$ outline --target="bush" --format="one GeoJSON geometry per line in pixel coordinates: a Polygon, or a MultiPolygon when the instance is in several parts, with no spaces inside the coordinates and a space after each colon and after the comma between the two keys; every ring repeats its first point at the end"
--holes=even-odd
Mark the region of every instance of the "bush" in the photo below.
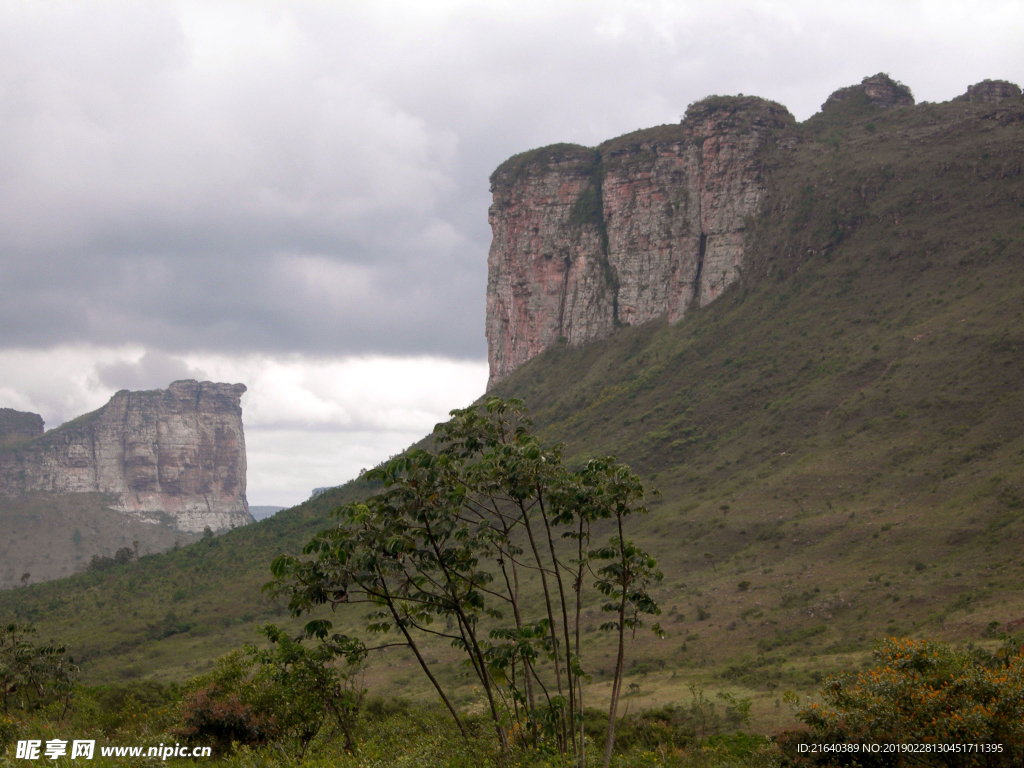
{"type": "Polygon", "coordinates": [[[194,679],[184,699],[176,735],[186,739],[204,739],[213,742],[215,754],[229,753],[233,744],[255,746],[277,741],[294,747],[300,757],[326,724],[331,723],[345,736],[346,749],[353,749],[352,726],[359,711],[364,692],[348,685],[348,675],[333,665],[340,655],[352,661],[351,648],[340,646],[333,640],[309,648],[271,624],[262,630],[272,645],[267,650],[250,646],[221,658],[212,674],[194,679]]]}
{"type": "MultiPolygon", "coordinates": [[[[989,765],[1020,765],[1024,754],[1024,648],[1008,647],[996,655],[956,649],[937,641],[889,638],[881,642],[874,652],[876,667],[856,674],[846,673],[825,679],[821,695],[824,703],[812,703],[800,710],[797,716],[811,728],[810,742],[953,744],[1003,744],[1002,753],[953,753],[878,755],[879,764],[900,766],[912,763],[958,766],[989,765]]],[[[864,765],[872,765],[872,759],[862,753],[857,760],[864,765]]]]}
{"type": "Polygon", "coordinates": [[[18,726],[16,721],[8,715],[0,713],[0,755],[9,745],[13,744],[17,737],[19,732],[18,726]]]}
{"type": "Polygon", "coordinates": [[[211,683],[188,694],[182,706],[182,721],[174,733],[185,739],[199,739],[212,742],[214,755],[223,755],[231,751],[233,744],[252,746],[264,744],[278,735],[278,726],[270,715],[257,711],[257,706],[243,700],[249,691],[231,691],[224,684],[211,683]]]}
{"type": "Polygon", "coordinates": [[[71,713],[71,724],[78,728],[97,728],[108,738],[144,727],[154,728],[161,731],[169,725],[170,714],[180,702],[180,692],[175,684],[167,685],[151,680],[142,680],[121,685],[109,684],[79,688],[76,693],[74,707],[71,713]]]}

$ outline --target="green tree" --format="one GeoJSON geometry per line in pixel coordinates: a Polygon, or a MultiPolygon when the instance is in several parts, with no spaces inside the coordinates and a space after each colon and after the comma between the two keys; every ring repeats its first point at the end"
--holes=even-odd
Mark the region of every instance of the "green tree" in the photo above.
{"type": "Polygon", "coordinates": [[[0,701],[4,714],[10,714],[12,710],[31,711],[52,703],[58,703],[62,708],[62,717],[70,703],[78,668],[68,654],[66,645],[53,642],[38,645],[35,641],[36,629],[28,624],[11,623],[0,627],[0,701]]]}
{"type": "MultiPolygon", "coordinates": [[[[420,644],[425,637],[442,638],[461,650],[482,688],[499,743],[508,747],[509,726],[535,742],[546,733],[562,752],[583,752],[575,725],[582,726],[582,682],[586,675],[580,655],[580,613],[592,561],[608,551],[626,551],[626,562],[598,574],[597,585],[624,583],[626,607],[618,611],[623,628],[636,629],[640,614],[658,612],[646,588],[657,580],[654,561],[622,538],[624,517],[642,511],[643,487],[637,475],[608,457],[575,472],[563,467],[560,447],[544,448],[530,430],[532,424],[521,401],[490,398],[482,407],[452,411],[452,419],[434,429],[433,450],[415,450],[364,475],[382,484],[382,492],[337,510],[338,525],[317,534],[304,550],[305,557],[281,556],[271,565],[275,578],[265,590],[287,596],[292,614],[299,616],[321,605],[363,604],[368,607],[366,630],[379,633],[399,632],[401,640],[377,647],[407,646],[464,734],[462,718],[423,655],[420,644]],[[597,520],[617,520],[619,534],[606,547],[591,551],[591,525],[597,520]],[[523,600],[523,592],[539,588],[542,600],[523,600]]],[[[325,634],[332,628],[329,621],[318,619],[307,624],[307,632],[325,634]]]]}
{"type": "MultiPolygon", "coordinates": [[[[660,614],[660,609],[649,591],[650,587],[660,582],[664,576],[657,568],[656,560],[624,537],[624,519],[635,510],[633,502],[642,497],[643,489],[637,477],[623,467],[604,462],[592,462],[586,472],[601,478],[604,482],[591,484],[608,492],[608,502],[603,506],[615,520],[617,535],[612,537],[608,545],[593,552],[591,557],[608,563],[597,571],[598,579],[595,585],[601,594],[611,599],[602,606],[602,611],[614,613],[614,620],[601,625],[602,630],[617,632],[617,653],[613,676],[608,726],[603,763],[606,768],[610,765],[614,743],[616,719],[625,662],[625,639],[627,630],[633,635],[643,625],[643,616],[660,614]]],[[[652,628],[658,636],[665,637],[665,632],[656,623],[652,628]]]]}

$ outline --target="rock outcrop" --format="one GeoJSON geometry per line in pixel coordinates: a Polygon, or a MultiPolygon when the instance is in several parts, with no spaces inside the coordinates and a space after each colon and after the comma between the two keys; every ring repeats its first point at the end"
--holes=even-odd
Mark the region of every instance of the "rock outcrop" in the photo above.
{"type": "Polygon", "coordinates": [[[7,496],[31,493],[69,494],[96,493],[111,495],[116,508],[143,521],[169,524],[183,532],[202,532],[205,527],[221,530],[251,522],[246,499],[246,460],[240,401],[245,385],[189,381],[173,382],[168,389],[138,392],[120,391],[102,408],[41,435],[42,419],[34,414],[0,415],[1,436],[15,428],[7,425],[30,425],[32,434],[19,434],[19,439],[0,452],[0,493],[7,496]]]}
{"type": "Polygon", "coordinates": [[[757,211],[764,190],[758,152],[766,142],[795,123],[788,110],[772,101],[742,97],[712,97],[690,106],[681,124],[631,133],[592,149],[564,143],[517,155],[500,166],[491,177],[493,200],[489,216],[493,237],[488,263],[487,324],[491,385],[560,339],[573,347],[609,335],[618,324],[639,324],[666,314],[672,322],[681,318],[693,301],[706,305],[737,279],[741,267],[745,220],[757,211]]]}
{"type": "Polygon", "coordinates": [[[996,103],[1005,99],[1022,96],[1021,88],[1015,84],[1004,80],[985,80],[968,87],[966,93],[956,98],[966,101],[980,103],[996,103]]]}
{"type": "Polygon", "coordinates": [[[23,412],[8,408],[0,408],[0,445],[8,445],[42,435],[44,431],[44,422],[41,416],[35,413],[23,412]]]}
{"type": "Polygon", "coordinates": [[[910,88],[884,73],[880,73],[873,76],[864,78],[860,84],[846,87],[833,92],[822,106],[823,110],[842,101],[858,97],[866,98],[869,103],[877,107],[913,106],[915,101],[910,88]]]}

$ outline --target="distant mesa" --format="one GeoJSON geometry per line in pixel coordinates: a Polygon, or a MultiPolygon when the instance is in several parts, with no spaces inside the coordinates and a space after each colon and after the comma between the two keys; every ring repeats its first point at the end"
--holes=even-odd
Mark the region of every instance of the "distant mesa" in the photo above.
{"type": "Polygon", "coordinates": [[[286,508],[282,506],[268,505],[249,505],[249,511],[253,518],[258,521],[266,519],[273,516],[278,512],[286,508]]]}
{"type": "Polygon", "coordinates": [[[326,487],[317,487],[312,490],[309,500],[313,500],[327,492],[339,487],[340,486],[330,486],[326,487]]]}
{"type": "Polygon", "coordinates": [[[240,401],[245,385],[184,380],[172,383],[166,390],[116,393],[105,406],[45,433],[41,416],[5,409],[0,412],[0,439],[5,444],[0,454],[0,497],[10,498],[25,494],[108,494],[113,508],[142,522],[168,525],[184,533],[202,533],[203,529],[225,530],[252,522],[246,499],[246,458],[240,401]]]}
{"type": "MultiPolygon", "coordinates": [[[[557,344],[576,347],[611,335],[619,325],[638,325],[663,316],[675,323],[692,310],[714,300],[743,275],[746,223],[759,213],[768,186],[762,151],[769,146],[792,148],[804,139],[792,115],[780,104],[752,96],[712,96],[690,105],[680,123],[635,131],[592,148],[571,144],[556,144],[520,153],[503,162],[490,177],[493,202],[488,213],[493,236],[488,258],[486,330],[491,387],[534,356],[557,344]]],[[[911,89],[882,72],[831,94],[823,106],[823,114],[834,115],[868,109],[908,108],[916,105],[911,89]]],[[[963,99],[986,103],[1021,95],[1020,88],[1004,81],[985,81],[970,87],[963,99]]]]}

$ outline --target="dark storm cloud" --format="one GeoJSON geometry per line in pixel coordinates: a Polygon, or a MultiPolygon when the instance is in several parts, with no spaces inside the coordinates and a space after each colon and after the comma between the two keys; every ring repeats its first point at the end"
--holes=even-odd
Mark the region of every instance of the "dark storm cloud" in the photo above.
{"type": "MultiPolygon", "coordinates": [[[[103,345],[135,343],[170,352],[428,353],[460,357],[482,356],[489,172],[511,153],[559,140],[591,144],[632,129],[678,120],[688,103],[711,93],[753,93],[781,101],[803,120],[832,90],[884,69],[913,87],[919,99],[948,99],[984,76],[1021,80],[1012,32],[1021,22],[1020,4],[827,4],[800,3],[493,5],[473,3],[423,11],[420,4],[310,4],[223,3],[11,4],[0,10],[0,347],[43,347],[79,342],[103,345]]],[[[109,371],[110,379],[146,381],[171,358],[152,358],[136,371],[109,371]]]]}

